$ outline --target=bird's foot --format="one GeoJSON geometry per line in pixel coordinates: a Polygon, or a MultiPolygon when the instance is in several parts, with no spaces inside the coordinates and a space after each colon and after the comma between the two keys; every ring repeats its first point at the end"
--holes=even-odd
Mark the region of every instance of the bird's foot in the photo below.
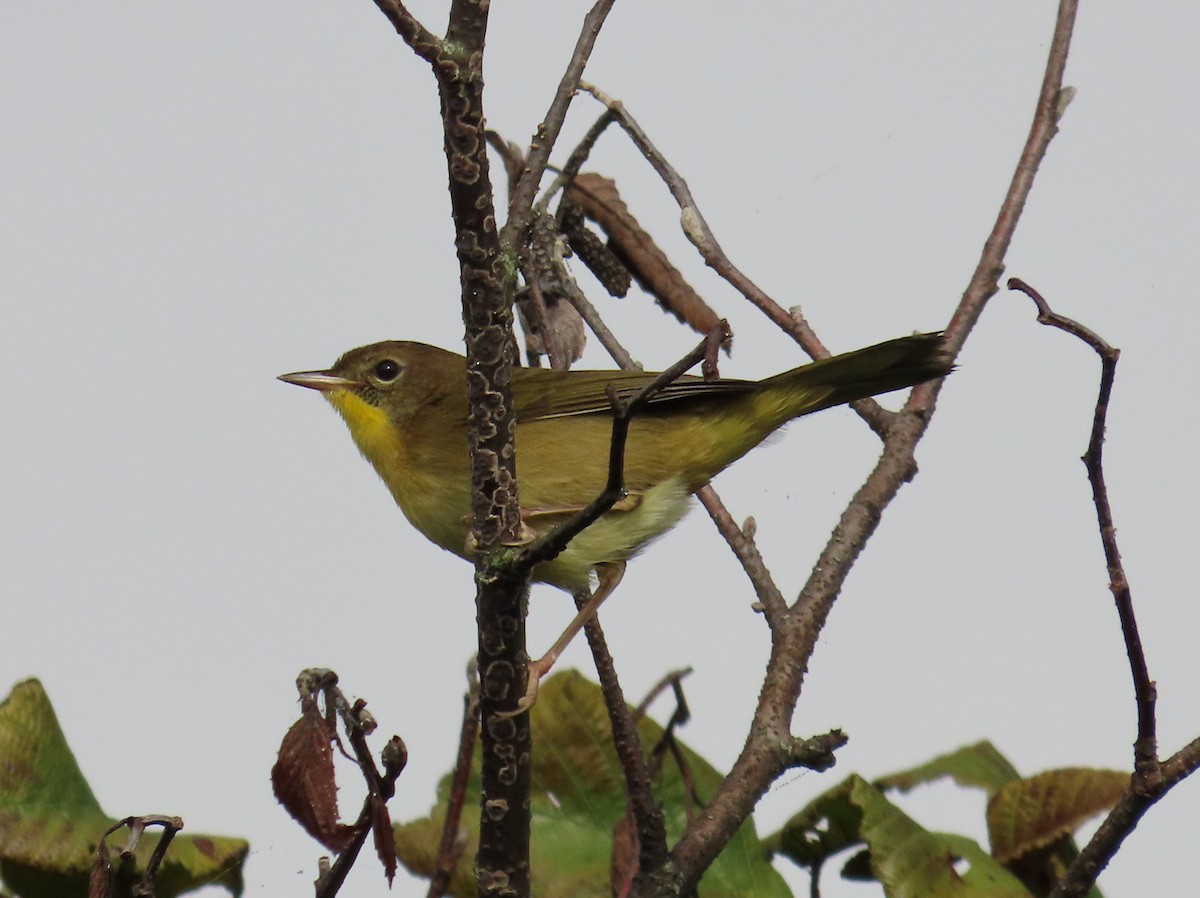
{"type": "Polygon", "coordinates": [[[496,716],[505,719],[513,718],[531,709],[536,701],[541,679],[548,673],[557,657],[549,653],[541,658],[530,662],[527,666],[527,682],[525,692],[518,701],[516,707],[510,711],[497,712],[496,716]]]}

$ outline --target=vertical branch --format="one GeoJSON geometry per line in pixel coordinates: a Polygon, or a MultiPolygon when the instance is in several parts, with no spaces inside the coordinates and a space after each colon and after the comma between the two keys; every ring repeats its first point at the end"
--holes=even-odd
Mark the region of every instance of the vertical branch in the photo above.
{"type": "Polygon", "coordinates": [[[471,463],[472,533],[477,551],[477,613],[482,753],[483,757],[480,840],[476,863],[477,894],[522,897],[530,894],[529,856],[531,748],[528,714],[508,715],[526,689],[525,623],[529,573],[515,573],[501,547],[522,542],[514,441],[516,421],[512,395],[512,369],[516,361],[512,303],[519,246],[525,240],[533,197],[596,38],[614,0],[598,0],[586,18],[573,55],[543,123],[539,126],[509,206],[517,213],[508,220],[503,242],[497,225],[486,147],[482,70],[489,9],[488,0],[452,0],[445,40],[435,37],[397,0],[374,0],[401,37],[433,67],[439,91],[461,286],[467,362],[468,440],[471,463]]]}
{"type": "Polygon", "coordinates": [[[1054,312],[1039,292],[1018,278],[1010,278],[1008,287],[1026,294],[1037,306],[1039,323],[1057,328],[1078,338],[1094,350],[1101,359],[1102,367],[1099,391],[1088,446],[1083,458],[1092,489],[1094,505],[1110,583],[1109,587],[1115,601],[1133,681],[1137,711],[1138,730],[1134,748],[1134,788],[1144,790],[1150,783],[1162,777],[1157,751],[1156,720],[1156,686],[1150,676],[1134,611],[1131,589],[1121,559],[1111,505],[1109,500],[1103,466],[1103,448],[1107,413],[1120,352],[1079,322],[1054,312]]]}
{"type": "Polygon", "coordinates": [[[512,336],[512,270],[502,259],[489,175],[482,97],[482,66],[487,4],[459,0],[453,4],[447,46],[452,48],[435,65],[441,98],[452,210],[455,224],[467,352],[468,438],[470,456],[473,535],[480,555],[477,564],[477,615],[483,758],[479,852],[476,857],[477,894],[525,896],[530,893],[529,844],[530,824],[531,742],[527,715],[512,719],[501,717],[524,691],[526,653],[525,620],[528,580],[493,564],[491,553],[521,538],[514,441],[516,421],[511,388],[515,345],[512,336]]]}
{"type": "Polygon", "coordinates": [[[471,464],[472,532],[477,552],[477,618],[483,754],[480,839],[475,865],[478,895],[503,895],[521,898],[530,894],[529,862],[531,743],[527,714],[513,719],[501,716],[525,691],[525,609],[529,579],[492,562],[494,552],[521,538],[514,442],[516,421],[511,388],[515,349],[512,304],[515,265],[502,256],[486,148],[482,69],[489,8],[488,0],[452,0],[445,41],[435,38],[396,0],[375,0],[396,29],[417,54],[432,64],[439,90],[460,280],[467,360],[468,442],[471,464]]]}
{"type": "Polygon", "coordinates": [[[1101,872],[1139,822],[1141,816],[1171,788],[1200,767],[1200,740],[1196,740],[1164,762],[1158,760],[1156,726],[1156,686],[1150,676],[1135,616],[1131,590],[1119,552],[1114,519],[1107,491],[1102,453],[1107,413],[1120,352],[1079,322],[1054,312],[1039,292],[1015,277],[1008,281],[1009,288],[1025,293],[1037,306],[1039,323],[1058,328],[1088,344],[1101,359],[1102,371],[1088,447],[1083,457],[1087,470],[1110,582],[1109,586],[1117,609],[1134,686],[1137,715],[1137,735],[1134,745],[1134,768],[1130,786],[1051,892],[1051,898],[1079,898],[1087,893],[1101,872]]]}

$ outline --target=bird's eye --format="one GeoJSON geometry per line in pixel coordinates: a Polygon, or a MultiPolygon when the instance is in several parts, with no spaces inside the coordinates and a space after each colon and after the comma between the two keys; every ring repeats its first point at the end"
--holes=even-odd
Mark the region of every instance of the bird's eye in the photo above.
{"type": "Polygon", "coordinates": [[[390,382],[395,380],[399,375],[401,371],[401,366],[397,361],[390,359],[386,359],[377,363],[374,369],[375,377],[382,382],[390,382]]]}

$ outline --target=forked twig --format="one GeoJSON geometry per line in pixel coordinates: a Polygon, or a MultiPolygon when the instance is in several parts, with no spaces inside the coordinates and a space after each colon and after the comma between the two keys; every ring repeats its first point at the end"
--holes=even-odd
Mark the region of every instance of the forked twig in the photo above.
{"type": "Polygon", "coordinates": [[[120,853],[122,859],[131,858],[147,827],[152,826],[162,826],[163,832],[151,855],[139,880],[130,890],[134,898],[154,898],[158,871],[175,834],[184,827],[183,820],[177,816],[155,815],[126,817],[110,826],[101,837],[97,846],[95,860],[89,881],[89,896],[107,896],[113,893],[112,885],[113,875],[107,838],[121,828],[128,827],[130,835],[120,853]]]}
{"type": "Polygon", "coordinates": [[[1200,739],[1193,742],[1164,762],[1158,761],[1156,727],[1156,685],[1150,677],[1134,611],[1130,585],[1121,560],[1103,466],[1103,448],[1107,413],[1120,352],[1079,322],[1054,312],[1039,292],[1018,278],[1009,279],[1008,288],[1024,293],[1037,305],[1039,322],[1071,334],[1092,348],[1102,360],[1101,378],[1088,447],[1083,457],[1091,487],[1109,576],[1109,587],[1116,605],[1134,686],[1138,721],[1134,752],[1134,769],[1130,787],[1068,869],[1051,894],[1055,898],[1078,898],[1085,894],[1148,809],[1179,782],[1200,767],[1200,739]]]}
{"type": "Polygon", "coordinates": [[[1039,322],[1075,336],[1095,351],[1100,358],[1102,367],[1099,389],[1088,446],[1083,458],[1092,490],[1102,544],[1106,559],[1111,591],[1117,608],[1136,695],[1138,732],[1134,747],[1134,777],[1145,785],[1162,776],[1157,755],[1156,722],[1156,686],[1149,673],[1134,611],[1130,585],[1123,567],[1104,472],[1102,456],[1107,414],[1120,351],[1079,322],[1055,313],[1039,292],[1018,278],[1010,278],[1007,288],[1024,293],[1036,304],[1039,322]]]}
{"type": "MultiPolygon", "coordinates": [[[[773,634],[771,655],[747,743],[703,815],[691,822],[671,853],[672,861],[644,893],[679,894],[694,884],[780,772],[804,756],[819,762],[843,737],[839,732],[801,742],[790,735],[790,726],[805,677],[806,665],[848,572],[879,523],[881,513],[915,470],[915,447],[926,431],[942,381],[935,381],[913,388],[903,412],[890,423],[881,460],[847,507],[795,604],[789,608],[786,621],[773,634]]],[[[1078,0],[1061,0],[1040,93],[1026,144],[974,273],[945,332],[949,352],[957,353],[997,286],[996,281],[1037,170],[1057,127],[1062,110],[1063,78],[1078,0]]]]}
{"type": "Polygon", "coordinates": [[[585,18],[574,51],[561,79],[551,104],[531,140],[525,171],[512,193],[508,218],[501,233],[501,244],[510,247],[515,246],[529,226],[533,204],[552,151],[556,143],[572,99],[580,85],[582,76],[600,30],[615,0],[597,0],[585,18]]]}
{"type": "MultiPolygon", "coordinates": [[[[620,100],[612,97],[594,85],[580,81],[580,88],[590,94],[606,107],[606,114],[614,118],[665,184],[681,209],[681,225],[686,235],[699,252],[705,263],[787,334],[814,360],[828,357],[831,353],[821,342],[803,317],[792,314],[773,299],[736,266],[723,250],[701,212],[684,178],[665,157],[620,100]]],[[[850,404],[877,434],[883,435],[892,414],[868,397],[850,404]]]]}
{"type": "Polygon", "coordinates": [[[696,496],[709,514],[719,532],[724,538],[742,567],[754,589],[769,627],[776,627],[787,610],[787,603],[782,593],[774,581],[754,540],[753,518],[748,519],[745,525],[739,527],[711,484],[707,484],[696,492],[696,496]]]}
{"type": "Polygon", "coordinates": [[[660,694],[668,688],[675,689],[681,681],[693,672],[693,668],[687,667],[670,671],[661,678],[646,694],[633,712],[634,721],[640,720],[647,712],[650,706],[660,694]]]}
{"type": "Polygon", "coordinates": [[[298,686],[324,693],[326,709],[335,710],[342,720],[353,754],[353,758],[367,786],[367,794],[353,829],[353,837],[331,866],[323,866],[315,883],[315,898],[331,898],[339,892],[369,835],[375,834],[377,847],[390,844],[390,851],[380,852],[389,884],[393,878],[395,865],[393,837],[385,806],[395,793],[395,783],[408,762],[407,748],[399,736],[392,736],[381,752],[384,771],[377,769],[366,739],[377,727],[374,717],[366,708],[366,701],[360,698],[351,703],[337,685],[338,677],[333,671],[321,669],[303,671],[297,682],[298,686]],[[386,832],[378,831],[386,825],[386,832]]]}

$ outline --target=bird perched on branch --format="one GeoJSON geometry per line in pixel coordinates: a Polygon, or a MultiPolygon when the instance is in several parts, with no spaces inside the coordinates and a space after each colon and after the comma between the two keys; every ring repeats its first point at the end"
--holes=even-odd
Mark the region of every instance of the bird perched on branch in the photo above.
{"type": "MultiPolygon", "coordinates": [[[[814,362],[759,381],[683,377],[661,390],[630,422],[625,455],[625,497],[595,523],[576,536],[558,556],[533,567],[532,578],[592,598],[572,626],[532,671],[549,664],[620,580],[626,561],[679,522],[686,512],[691,494],[790,420],[832,406],[907,387],[947,374],[952,366],[940,333],[908,336],[814,362]]],[[[281,375],[281,380],[320,391],[341,414],[362,454],[370,461],[413,526],[437,545],[465,558],[472,558],[465,358],[453,352],[415,342],[386,341],[348,351],[330,369],[281,375]]],[[[578,512],[600,493],[607,481],[613,414],[609,388],[620,397],[630,397],[656,377],[654,372],[515,369],[513,373],[520,504],[523,523],[540,535],[578,512]]]]}

